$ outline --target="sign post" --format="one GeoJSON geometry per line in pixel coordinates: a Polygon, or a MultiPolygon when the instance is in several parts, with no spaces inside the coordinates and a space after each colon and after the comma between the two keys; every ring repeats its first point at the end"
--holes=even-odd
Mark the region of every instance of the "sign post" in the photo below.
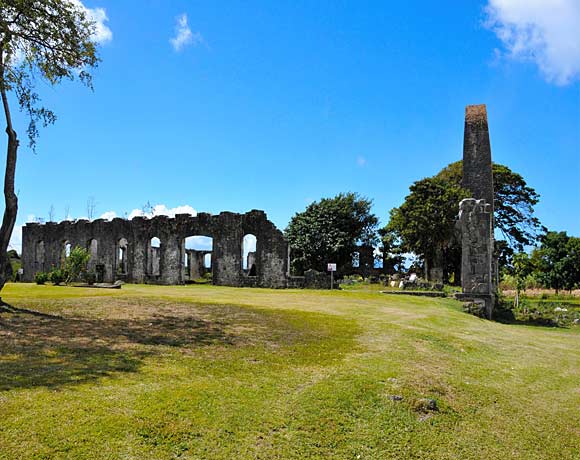
{"type": "Polygon", "coordinates": [[[331,291],[333,288],[333,273],[336,271],[337,265],[336,263],[328,263],[327,266],[327,271],[329,271],[331,276],[331,285],[330,283],[331,291]]]}

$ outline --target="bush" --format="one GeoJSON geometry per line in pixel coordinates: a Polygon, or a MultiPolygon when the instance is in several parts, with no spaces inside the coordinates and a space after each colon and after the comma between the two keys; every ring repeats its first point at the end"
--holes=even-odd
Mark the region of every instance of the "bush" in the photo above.
{"type": "Polygon", "coordinates": [[[87,284],[92,285],[95,283],[97,278],[95,273],[91,272],[87,272],[84,274],[84,278],[87,283],[87,284]]]}
{"type": "Polygon", "coordinates": [[[67,280],[68,276],[66,270],[62,269],[53,269],[48,275],[49,281],[58,286],[62,283],[67,280]]]}
{"type": "MultiPolygon", "coordinates": [[[[575,305],[562,302],[557,302],[541,300],[536,301],[523,297],[518,307],[510,307],[516,320],[537,324],[556,327],[569,327],[579,322],[580,318],[580,312],[575,305]]],[[[504,307],[509,307],[505,303],[504,307]]]]}
{"type": "Polygon", "coordinates": [[[38,272],[35,276],[35,280],[36,284],[40,285],[44,285],[49,279],[49,275],[47,273],[43,272],[38,272]]]}

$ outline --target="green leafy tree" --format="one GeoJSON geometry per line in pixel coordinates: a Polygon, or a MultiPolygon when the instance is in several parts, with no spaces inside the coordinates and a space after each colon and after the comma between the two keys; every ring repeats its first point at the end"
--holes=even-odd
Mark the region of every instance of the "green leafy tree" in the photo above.
{"type": "MultiPolygon", "coordinates": [[[[457,243],[455,235],[455,220],[458,213],[458,202],[470,195],[459,186],[437,177],[423,179],[416,182],[410,187],[410,193],[400,207],[391,210],[389,223],[382,233],[390,233],[399,237],[400,249],[404,252],[413,253],[422,258],[426,265],[426,272],[433,266],[444,268],[444,261],[452,260],[451,267],[457,265],[460,261],[460,253],[457,249],[457,243]]],[[[448,275],[449,267],[445,271],[448,275]]]]}
{"type": "Polygon", "coordinates": [[[383,262],[383,271],[388,274],[393,274],[402,271],[406,258],[401,249],[398,237],[395,232],[387,228],[383,228],[378,231],[382,245],[381,249],[383,262]]]}
{"type": "MultiPolygon", "coordinates": [[[[469,192],[462,188],[462,160],[449,165],[433,177],[420,180],[410,187],[410,193],[400,207],[391,210],[389,222],[383,232],[393,232],[397,237],[402,251],[415,253],[426,263],[427,267],[438,266],[443,269],[445,279],[449,280],[452,274],[454,281],[458,282],[460,277],[461,255],[461,247],[455,227],[460,200],[470,196],[469,192]]],[[[514,252],[521,252],[525,246],[533,245],[545,230],[534,215],[534,207],[538,202],[539,196],[532,188],[528,186],[522,176],[502,165],[494,164],[494,225],[507,238],[496,242],[497,255],[503,263],[511,263],[514,252]]]]}
{"type": "Polygon", "coordinates": [[[564,288],[570,291],[576,288],[580,288],[580,238],[571,236],[568,241],[567,246],[566,271],[568,275],[564,284],[564,288]]]}
{"type": "MultiPolygon", "coordinates": [[[[85,10],[76,2],[68,0],[0,0],[0,92],[8,137],[6,166],[4,184],[5,209],[0,230],[0,266],[6,265],[6,252],[16,220],[18,204],[15,188],[15,175],[19,143],[11,112],[9,93],[14,94],[18,106],[28,117],[27,135],[30,147],[34,150],[39,132],[37,126],[52,124],[56,118],[53,112],[40,105],[40,99],[34,85],[39,79],[51,85],[56,85],[64,79],[77,79],[91,88],[91,77],[89,70],[98,64],[94,39],[95,25],[88,17],[85,10]]],[[[0,290],[4,285],[7,277],[0,272],[0,290]]]]}
{"type": "Polygon", "coordinates": [[[513,262],[515,253],[514,249],[509,246],[506,240],[495,240],[494,243],[495,248],[494,249],[495,255],[498,261],[498,265],[502,276],[506,274],[513,275],[514,273],[514,267],[513,262]]]}
{"type": "Polygon", "coordinates": [[[64,272],[66,273],[66,280],[67,284],[71,282],[83,279],[87,271],[87,266],[91,256],[89,250],[76,245],[71,251],[65,262],[64,272]]]}
{"type": "Polygon", "coordinates": [[[517,309],[520,303],[521,292],[526,290],[526,281],[527,277],[531,274],[533,268],[532,261],[526,252],[522,252],[514,255],[513,260],[514,275],[516,282],[516,295],[514,300],[514,304],[517,309]]]}
{"type": "Polygon", "coordinates": [[[556,232],[550,231],[542,239],[541,246],[535,250],[532,256],[536,261],[537,267],[537,277],[545,287],[555,289],[556,293],[563,289],[572,291],[571,290],[580,285],[580,238],[568,236],[566,232],[556,232]]]}
{"type": "MultiPolygon", "coordinates": [[[[533,188],[529,187],[523,177],[519,174],[514,172],[506,166],[494,163],[492,167],[494,186],[494,227],[499,230],[507,242],[507,246],[517,252],[523,251],[525,247],[534,245],[546,231],[534,213],[534,207],[539,201],[539,195],[533,188]]],[[[437,177],[457,186],[461,186],[462,178],[462,160],[449,165],[440,172],[437,177]]]]}
{"type": "Polygon", "coordinates": [[[306,270],[311,269],[325,271],[327,262],[335,262],[341,270],[351,266],[353,254],[359,244],[373,246],[378,243],[377,232],[378,218],[371,213],[372,201],[355,193],[342,193],[333,198],[325,198],[311,204],[302,212],[295,215],[291,220],[285,232],[292,251],[292,269],[294,273],[302,273],[306,270]]]}

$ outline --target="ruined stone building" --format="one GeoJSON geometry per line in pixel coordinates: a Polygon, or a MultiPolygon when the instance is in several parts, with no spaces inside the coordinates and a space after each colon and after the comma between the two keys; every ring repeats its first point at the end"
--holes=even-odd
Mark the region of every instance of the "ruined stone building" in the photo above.
{"type": "Polygon", "coordinates": [[[461,275],[462,292],[460,298],[480,304],[488,318],[492,318],[495,288],[493,281],[494,265],[493,201],[494,197],[491,153],[486,106],[484,105],[466,106],[464,136],[463,167],[463,187],[471,192],[472,198],[461,200],[459,214],[459,224],[461,232],[462,256],[461,275]]]}
{"type": "MultiPolygon", "coordinates": [[[[110,221],[99,219],[92,221],[84,220],[55,223],[28,223],[23,229],[22,263],[24,271],[23,281],[33,281],[37,272],[47,272],[62,265],[72,248],[79,246],[88,249],[90,254],[88,272],[94,274],[97,282],[111,283],[120,280],[128,282],[172,285],[189,283],[209,275],[214,285],[281,288],[292,287],[330,288],[330,278],[328,273],[309,272],[301,276],[289,276],[289,246],[282,232],[276,228],[263,211],[254,210],[244,214],[224,212],[214,216],[202,212],[196,216],[181,214],[174,217],[158,216],[152,218],[136,217],[131,220],[117,218],[110,221]],[[194,249],[187,247],[187,240],[202,238],[210,241],[211,249],[194,249]],[[255,250],[249,251],[243,245],[248,235],[255,239],[255,250]]],[[[372,247],[361,246],[353,255],[353,266],[350,271],[366,276],[376,272],[372,247]]]]}
{"type": "MultiPolygon", "coordinates": [[[[330,287],[328,273],[308,272],[302,277],[290,276],[289,247],[284,235],[268,219],[263,211],[254,210],[244,214],[224,212],[214,216],[203,212],[195,216],[181,214],[174,217],[158,216],[151,218],[137,217],[130,220],[121,219],[51,223],[29,223],[23,229],[23,241],[22,260],[24,281],[33,281],[36,273],[49,271],[60,266],[74,246],[87,247],[91,256],[88,269],[100,283],[121,280],[138,283],[185,284],[210,274],[213,284],[231,286],[250,286],[276,288],[295,287],[330,287]],[[193,249],[187,247],[186,240],[193,237],[211,238],[211,249],[193,249]],[[244,240],[249,234],[256,238],[255,251],[246,251],[244,240]]],[[[463,160],[463,187],[471,191],[473,197],[460,202],[459,224],[461,231],[462,255],[462,289],[461,298],[483,304],[486,316],[491,317],[494,301],[493,262],[493,177],[486,105],[466,106],[463,160]]],[[[353,255],[353,267],[341,267],[343,274],[356,273],[366,276],[379,273],[374,264],[374,247],[361,245],[353,255]]],[[[442,278],[442,271],[438,266],[429,270],[433,279],[442,278]]]]}
{"type": "Polygon", "coordinates": [[[60,266],[72,248],[79,246],[88,249],[91,256],[88,269],[95,274],[98,282],[113,282],[117,280],[140,283],[171,284],[183,284],[211,273],[213,284],[232,286],[255,286],[277,288],[300,286],[304,278],[288,276],[288,245],[281,231],[276,228],[263,211],[254,210],[244,214],[225,212],[215,215],[201,213],[196,216],[181,214],[172,218],[165,216],[157,216],[152,218],[136,217],[131,220],[117,218],[110,221],[100,219],[93,221],[81,220],[74,222],[48,223],[44,224],[28,223],[23,229],[23,248],[22,259],[25,281],[33,281],[36,272],[45,272],[60,266]],[[195,250],[186,247],[186,238],[199,237],[211,238],[211,250],[195,250]],[[249,252],[244,260],[243,240],[246,235],[254,235],[256,243],[255,251],[249,252]]]}

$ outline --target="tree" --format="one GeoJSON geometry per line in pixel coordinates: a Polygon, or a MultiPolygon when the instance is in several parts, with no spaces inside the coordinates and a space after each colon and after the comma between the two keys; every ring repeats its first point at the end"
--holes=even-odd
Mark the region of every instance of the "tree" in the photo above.
{"type": "Polygon", "coordinates": [[[68,283],[82,279],[87,270],[87,266],[91,256],[88,249],[76,246],[70,253],[65,262],[64,267],[66,278],[66,283],[68,283]]]}
{"type": "Polygon", "coordinates": [[[457,185],[436,177],[424,179],[416,182],[410,187],[410,193],[400,207],[392,209],[390,215],[390,220],[384,232],[391,232],[399,237],[400,249],[404,252],[410,252],[422,258],[426,265],[425,272],[429,278],[429,269],[436,266],[444,269],[444,278],[448,278],[449,267],[445,270],[444,261],[452,261],[451,266],[456,266],[460,264],[460,253],[455,235],[454,223],[458,212],[458,205],[461,200],[469,196],[468,192],[457,185]]]}
{"type": "Polygon", "coordinates": [[[555,289],[556,295],[562,288],[570,291],[580,284],[580,238],[574,237],[569,237],[566,232],[557,232],[551,231],[544,236],[540,247],[533,252],[532,257],[536,262],[537,268],[537,277],[545,287],[555,289]]]}
{"type": "Polygon", "coordinates": [[[54,217],[55,213],[54,206],[51,204],[48,215],[48,222],[54,222],[54,217]]]}
{"type": "Polygon", "coordinates": [[[520,302],[521,291],[525,291],[526,285],[526,280],[527,276],[531,274],[533,268],[532,261],[526,252],[522,252],[514,255],[513,258],[513,269],[514,275],[516,282],[516,293],[514,301],[514,306],[518,309],[520,302]]]}
{"type": "MultiPolygon", "coordinates": [[[[88,87],[92,87],[89,70],[97,65],[99,60],[96,54],[96,45],[92,37],[95,31],[95,23],[90,20],[79,2],[68,0],[0,0],[0,91],[6,123],[6,131],[8,138],[4,186],[5,208],[0,233],[0,267],[6,264],[6,252],[17,216],[18,200],[15,191],[15,175],[19,142],[11,114],[9,93],[14,93],[19,108],[27,114],[29,122],[27,132],[29,146],[35,150],[39,124],[46,126],[55,122],[56,118],[53,112],[40,105],[40,99],[35,89],[35,84],[38,77],[51,85],[56,85],[64,79],[78,79],[88,87]]],[[[8,279],[0,272],[0,291],[8,279]]]]}
{"type": "Polygon", "coordinates": [[[509,246],[506,240],[494,240],[494,250],[495,256],[498,262],[498,267],[500,271],[500,278],[505,274],[514,275],[514,265],[513,265],[515,253],[514,249],[509,246]]]}
{"type": "MultiPolygon", "coordinates": [[[[534,245],[546,231],[534,214],[534,207],[539,201],[540,196],[533,188],[529,187],[521,175],[512,171],[506,166],[494,163],[492,167],[494,186],[494,224],[504,237],[509,247],[518,252],[523,251],[526,246],[534,245]]],[[[461,186],[462,176],[462,161],[458,161],[449,165],[435,176],[458,186],[461,186]]]]}
{"type": "Polygon", "coordinates": [[[404,265],[406,259],[401,249],[397,235],[391,229],[383,228],[378,230],[382,245],[381,249],[383,261],[383,271],[388,274],[393,274],[401,271],[404,265]]]}
{"type": "Polygon", "coordinates": [[[325,271],[327,263],[332,262],[336,263],[341,271],[348,267],[352,266],[352,257],[358,245],[374,246],[378,242],[376,232],[378,221],[377,217],[371,213],[372,201],[355,193],[342,193],[333,198],[325,198],[308,206],[304,212],[298,213],[292,218],[285,232],[292,250],[292,268],[294,273],[301,273],[309,269],[325,271]]]}
{"type": "Polygon", "coordinates": [[[568,241],[566,251],[567,251],[566,264],[565,262],[567,276],[564,284],[564,288],[570,291],[575,288],[580,288],[580,238],[571,236],[568,241]]]}
{"type": "MultiPolygon", "coordinates": [[[[460,279],[461,249],[455,228],[459,202],[463,199],[470,196],[469,192],[461,187],[462,175],[462,160],[449,165],[433,177],[420,180],[410,187],[410,193],[400,207],[391,210],[391,218],[384,231],[397,235],[402,252],[411,252],[422,258],[428,267],[437,266],[443,269],[444,278],[447,282],[453,272],[456,283],[460,279]]],[[[534,206],[539,202],[539,196],[532,188],[528,186],[522,176],[512,171],[506,166],[494,164],[494,224],[506,238],[505,243],[498,241],[497,248],[503,260],[510,261],[515,251],[521,252],[525,246],[534,244],[545,230],[534,215],[534,206]]]]}
{"type": "Polygon", "coordinates": [[[94,196],[90,196],[87,200],[87,216],[89,221],[92,221],[95,214],[96,206],[97,205],[96,200],[94,196]]]}

